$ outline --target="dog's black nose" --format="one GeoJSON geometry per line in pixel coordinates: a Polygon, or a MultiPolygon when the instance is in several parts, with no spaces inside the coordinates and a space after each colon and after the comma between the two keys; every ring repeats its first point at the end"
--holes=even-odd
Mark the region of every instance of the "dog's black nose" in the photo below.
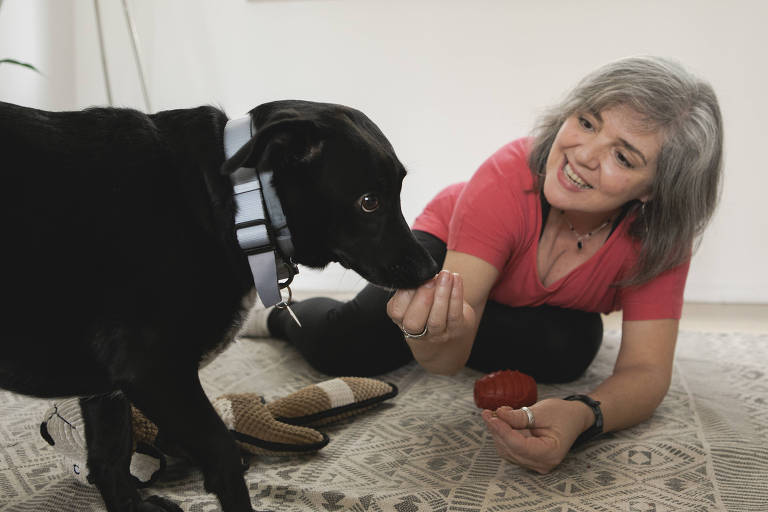
{"type": "Polygon", "coordinates": [[[386,269],[393,280],[394,287],[399,288],[416,288],[433,278],[439,272],[441,268],[425,251],[424,257],[417,260],[412,260],[405,262],[399,262],[391,265],[386,269]]]}
{"type": "Polygon", "coordinates": [[[429,253],[425,250],[421,259],[417,262],[415,262],[419,277],[423,283],[435,276],[442,268],[429,253]]]}
{"type": "Polygon", "coordinates": [[[431,263],[431,264],[429,268],[426,272],[430,275],[430,278],[437,274],[441,270],[441,266],[431,258],[430,257],[431,263]]]}

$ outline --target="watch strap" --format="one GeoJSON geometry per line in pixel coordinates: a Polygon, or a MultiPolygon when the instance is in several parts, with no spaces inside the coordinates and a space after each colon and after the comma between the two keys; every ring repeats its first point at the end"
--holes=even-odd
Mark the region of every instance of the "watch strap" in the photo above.
{"type": "Polygon", "coordinates": [[[576,439],[573,446],[578,446],[602,434],[603,432],[603,417],[599,402],[586,395],[580,394],[575,394],[564,398],[564,400],[575,401],[581,401],[590,407],[595,417],[595,422],[576,439]]]}

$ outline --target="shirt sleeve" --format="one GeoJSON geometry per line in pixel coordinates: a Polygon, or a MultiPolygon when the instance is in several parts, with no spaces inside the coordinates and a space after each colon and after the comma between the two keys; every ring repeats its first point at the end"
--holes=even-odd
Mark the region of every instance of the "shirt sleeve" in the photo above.
{"type": "Polygon", "coordinates": [[[515,141],[503,147],[482,164],[463,189],[459,196],[449,224],[447,249],[468,254],[478,257],[489,263],[502,272],[511,253],[518,243],[526,219],[522,216],[522,188],[527,180],[532,186],[532,179],[528,168],[523,142],[515,141]]]}
{"type": "Polygon", "coordinates": [[[629,321],[659,319],[680,319],[682,311],[684,290],[691,260],[687,261],[660,274],[649,282],[636,286],[625,287],[620,292],[623,315],[623,320],[629,321]]]}
{"type": "Polygon", "coordinates": [[[458,198],[466,182],[453,184],[448,186],[442,190],[429,202],[421,213],[415,218],[412,229],[427,232],[438,238],[447,244],[450,220],[458,198]]]}

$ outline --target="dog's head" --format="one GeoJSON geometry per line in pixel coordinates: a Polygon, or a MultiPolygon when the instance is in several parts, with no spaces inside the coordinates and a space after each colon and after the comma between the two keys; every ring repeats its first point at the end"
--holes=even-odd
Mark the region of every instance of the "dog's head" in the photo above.
{"type": "Polygon", "coordinates": [[[432,277],[440,268],[413,237],[401,211],[400,193],[405,170],[387,139],[373,122],[358,110],[339,105],[291,100],[263,104],[251,111],[256,135],[224,164],[221,171],[229,173],[242,166],[274,171],[274,183],[293,237],[295,262],[312,267],[322,267],[335,260],[375,284],[394,288],[412,288],[432,277]]]}

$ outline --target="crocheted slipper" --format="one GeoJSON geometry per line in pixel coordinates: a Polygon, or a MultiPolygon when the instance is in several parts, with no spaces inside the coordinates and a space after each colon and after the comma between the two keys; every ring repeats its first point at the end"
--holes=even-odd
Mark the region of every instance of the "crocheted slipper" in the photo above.
{"type": "MultiPolygon", "coordinates": [[[[264,399],[256,393],[230,394],[224,395],[214,400],[213,405],[242,448],[251,454],[293,454],[317,451],[329,443],[329,438],[325,434],[306,427],[326,425],[353,416],[373,407],[379,403],[397,395],[398,391],[396,385],[374,379],[358,377],[342,377],[307,386],[287,396],[264,405],[264,399]]],[[[135,438],[151,445],[159,445],[162,450],[171,453],[170,448],[157,441],[157,428],[135,408],[133,413],[135,438]]]]}
{"type": "MultiPolygon", "coordinates": [[[[253,393],[224,395],[214,400],[213,405],[243,450],[254,455],[284,455],[315,452],[329,443],[328,436],[304,425],[326,425],[360,413],[396,395],[398,391],[395,385],[369,378],[353,377],[342,377],[311,385],[287,396],[265,405],[262,397],[253,393]]],[[[83,420],[78,399],[74,398],[54,403],[41,425],[41,436],[66,458],[75,476],[83,478],[86,471],[87,452],[83,420]]],[[[132,405],[132,423],[135,453],[132,459],[131,472],[142,487],[153,483],[165,467],[165,458],[162,452],[172,455],[176,455],[172,439],[162,439],[157,427],[132,405]]]]}
{"type": "MultiPolygon", "coordinates": [[[[253,455],[285,455],[314,452],[328,444],[329,438],[324,434],[313,429],[282,423],[274,419],[265,405],[262,397],[254,393],[243,393],[241,394],[225,394],[214,400],[213,405],[225,424],[232,433],[241,449],[253,455]]],[[[134,439],[158,447],[163,451],[170,454],[176,452],[172,440],[160,436],[157,427],[137,409],[133,407],[133,417],[134,439]]]]}
{"type": "Polygon", "coordinates": [[[258,454],[270,455],[304,453],[317,451],[328,444],[329,440],[327,435],[313,429],[284,423],[275,419],[263,402],[263,398],[256,394],[248,393],[244,394],[227,394],[216,399],[213,403],[215,408],[227,426],[233,434],[240,447],[251,454],[258,454]]]}
{"type": "MultiPolygon", "coordinates": [[[[44,440],[63,456],[66,465],[74,477],[87,483],[87,449],[85,435],[85,426],[78,398],[70,398],[53,403],[45,414],[40,426],[40,433],[44,440]]],[[[166,459],[155,447],[139,442],[135,442],[134,453],[131,460],[130,471],[138,487],[145,487],[151,485],[165,469],[166,459]]]]}
{"type": "Polygon", "coordinates": [[[374,379],[358,377],[341,377],[308,386],[283,398],[271,402],[265,405],[277,421],[295,425],[308,425],[315,426],[326,425],[360,413],[398,394],[396,385],[374,379]]]}

